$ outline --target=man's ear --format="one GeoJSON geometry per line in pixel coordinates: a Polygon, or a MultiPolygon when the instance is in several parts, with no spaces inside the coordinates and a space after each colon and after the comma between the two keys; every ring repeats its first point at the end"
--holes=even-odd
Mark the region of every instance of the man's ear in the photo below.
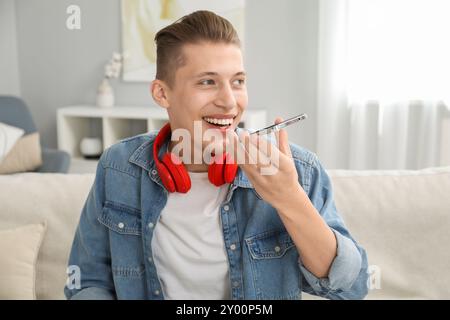
{"type": "Polygon", "coordinates": [[[156,79],[151,82],[150,89],[153,98],[155,102],[159,105],[164,108],[168,108],[169,106],[168,95],[168,90],[169,90],[166,84],[162,81],[158,79],[156,79]]]}

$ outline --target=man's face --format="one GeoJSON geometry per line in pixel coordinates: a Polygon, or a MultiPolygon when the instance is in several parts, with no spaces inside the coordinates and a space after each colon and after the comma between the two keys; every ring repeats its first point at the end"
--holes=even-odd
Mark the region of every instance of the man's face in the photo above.
{"type": "MultiPolygon", "coordinates": [[[[183,51],[185,61],[184,65],[178,68],[175,75],[175,82],[173,88],[167,92],[168,110],[172,131],[181,128],[189,130],[192,140],[194,136],[194,122],[198,121],[202,128],[203,133],[208,129],[216,129],[224,133],[228,130],[234,130],[237,126],[248,103],[246,81],[241,50],[236,45],[218,43],[184,44],[183,51]]],[[[203,142],[201,146],[206,147],[207,142],[203,142]]],[[[195,145],[200,145],[196,140],[195,145]]]]}

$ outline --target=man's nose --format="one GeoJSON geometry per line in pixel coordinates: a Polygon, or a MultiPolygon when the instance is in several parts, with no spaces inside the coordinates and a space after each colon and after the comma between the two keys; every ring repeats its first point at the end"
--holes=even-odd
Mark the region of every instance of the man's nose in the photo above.
{"type": "Polygon", "coordinates": [[[224,84],[220,89],[218,93],[218,95],[215,101],[215,102],[217,106],[229,109],[234,108],[236,105],[236,98],[232,89],[229,84],[224,84]]]}

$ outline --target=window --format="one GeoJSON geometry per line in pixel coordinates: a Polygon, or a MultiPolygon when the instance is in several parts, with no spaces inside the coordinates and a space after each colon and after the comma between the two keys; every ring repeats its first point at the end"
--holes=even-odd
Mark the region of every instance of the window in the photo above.
{"type": "Polygon", "coordinates": [[[351,100],[386,99],[384,100],[447,99],[450,95],[450,1],[446,0],[348,0],[347,41],[348,92],[351,100]]]}

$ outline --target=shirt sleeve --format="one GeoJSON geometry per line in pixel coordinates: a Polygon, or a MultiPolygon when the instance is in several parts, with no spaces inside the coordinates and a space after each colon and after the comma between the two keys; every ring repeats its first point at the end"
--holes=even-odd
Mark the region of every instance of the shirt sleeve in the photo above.
{"type": "Polygon", "coordinates": [[[308,196],[313,204],[335,235],[337,244],[337,253],[332,263],[327,277],[323,278],[318,278],[314,275],[305,267],[299,258],[299,264],[303,277],[302,283],[304,292],[330,299],[362,299],[367,295],[368,289],[368,263],[366,251],[352,238],[336,208],[334,201],[331,180],[319,161],[315,155],[308,180],[310,185],[308,196]]]}

